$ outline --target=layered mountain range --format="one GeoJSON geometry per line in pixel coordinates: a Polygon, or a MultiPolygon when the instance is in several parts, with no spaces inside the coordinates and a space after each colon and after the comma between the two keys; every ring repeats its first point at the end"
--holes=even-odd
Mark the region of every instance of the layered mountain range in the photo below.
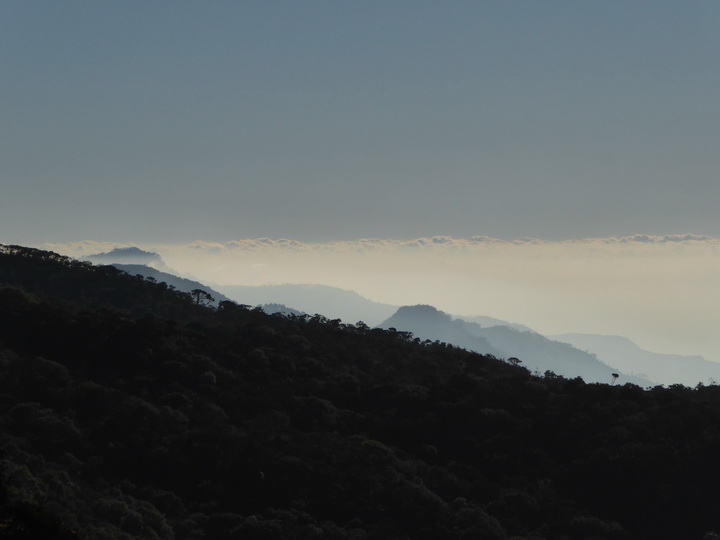
{"type": "Polygon", "coordinates": [[[410,332],[422,339],[437,340],[503,359],[516,358],[531,371],[542,373],[547,371],[567,377],[580,377],[589,382],[630,382],[643,386],[658,384],[682,384],[692,386],[720,381],[720,364],[708,361],[699,356],[662,354],[643,350],[627,338],[589,334],[563,334],[544,336],[524,325],[484,315],[454,317],[431,306],[396,306],[372,301],[353,291],[317,284],[291,284],[256,286],[230,285],[209,286],[192,279],[180,277],[171,272],[158,254],[134,248],[121,248],[105,253],[89,256],[88,260],[110,264],[131,274],[150,277],[186,292],[197,289],[207,291],[217,302],[229,300],[252,306],[263,306],[268,312],[276,313],[321,315],[330,319],[339,319],[346,323],[362,322],[368,325],[410,332]]]}
{"type": "Polygon", "coordinates": [[[622,366],[624,371],[638,374],[643,377],[651,378],[655,383],[668,385],[679,384],[694,386],[699,383],[706,384],[715,384],[720,381],[720,364],[705,360],[701,355],[686,355],[657,353],[644,350],[628,339],[620,336],[590,334],[569,333],[547,336],[551,339],[567,343],[578,349],[592,351],[602,362],[611,362],[615,365],[622,366]]]}
{"type": "MultiPolygon", "coordinates": [[[[499,358],[513,358],[531,371],[541,373],[550,372],[568,377],[581,377],[587,382],[613,382],[621,372],[616,368],[603,363],[593,354],[579,350],[566,343],[551,340],[535,332],[528,330],[520,330],[507,325],[496,325],[484,327],[477,323],[453,317],[427,305],[401,307],[395,314],[380,325],[381,328],[394,328],[410,332],[423,339],[444,341],[474,351],[494,355],[499,358]]],[[[622,380],[643,386],[652,385],[648,379],[624,374],[622,380]]]]}

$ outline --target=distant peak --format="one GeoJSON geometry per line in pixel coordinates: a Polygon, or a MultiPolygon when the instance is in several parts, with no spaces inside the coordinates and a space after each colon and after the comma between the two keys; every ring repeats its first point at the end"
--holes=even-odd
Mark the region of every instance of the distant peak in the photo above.
{"type": "Polygon", "coordinates": [[[430,305],[424,304],[419,304],[417,305],[405,306],[399,307],[391,319],[393,320],[404,319],[408,319],[432,321],[438,321],[442,320],[450,322],[453,318],[446,313],[430,305]]]}
{"type": "Polygon", "coordinates": [[[120,259],[140,259],[160,261],[161,259],[159,254],[152,252],[145,251],[137,247],[127,247],[123,248],[116,248],[110,251],[92,255],[88,258],[97,259],[111,259],[115,260],[120,259]]]}
{"type": "Polygon", "coordinates": [[[176,273],[166,266],[161,256],[157,253],[143,250],[137,247],[122,247],[113,249],[110,251],[87,256],[85,259],[96,264],[125,264],[146,265],[161,271],[176,273]]]}
{"type": "Polygon", "coordinates": [[[398,310],[398,313],[402,312],[407,313],[407,312],[429,314],[439,314],[444,313],[433,306],[425,304],[418,304],[416,305],[401,306],[398,310]]]}

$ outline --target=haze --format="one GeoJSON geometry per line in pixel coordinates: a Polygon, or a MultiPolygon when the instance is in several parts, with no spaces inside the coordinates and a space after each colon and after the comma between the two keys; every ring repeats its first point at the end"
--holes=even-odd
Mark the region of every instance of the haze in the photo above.
{"type": "MultiPolygon", "coordinates": [[[[487,315],[527,325],[539,332],[549,334],[573,332],[621,335],[654,352],[703,355],[707,360],[720,360],[720,347],[715,336],[720,312],[720,239],[692,235],[653,237],[641,234],[633,237],[551,242],[528,239],[510,242],[484,237],[457,239],[446,237],[422,238],[410,241],[368,239],[348,242],[310,243],[262,238],[224,243],[196,242],[184,245],[145,245],[141,247],[160,253],[169,267],[208,283],[254,285],[290,283],[318,283],[353,290],[373,300],[396,305],[429,304],[455,315],[487,315]]],[[[50,244],[43,247],[79,257],[107,250],[117,245],[89,242],[65,245],[50,244]]]]}
{"type": "Polygon", "coordinates": [[[66,2],[11,0],[3,3],[0,19],[2,127],[0,141],[0,243],[53,247],[70,254],[105,246],[134,245],[158,251],[171,267],[209,281],[238,284],[296,282],[322,283],[355,290],[376,301],[431,304],[453,313],[490,315],[526,324],[542,332],[589,332],[622,334],[653,350],[720,357],[714,325],[718,318],[718,218],[720,147],[720,3],[707,1],[567,2],[368,1],[355,3],[250,1],[66,2]]]}

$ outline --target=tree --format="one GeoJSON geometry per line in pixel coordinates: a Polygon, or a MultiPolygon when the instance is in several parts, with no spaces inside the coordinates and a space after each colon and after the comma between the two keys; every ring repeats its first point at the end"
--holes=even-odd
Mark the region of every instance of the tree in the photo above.
{"type": "Polygon", "coordinates": [[[215,300],[209,293],[201,289],[193,289],[190,294],[192,300],[195,305],[206,306],[212,304],[215,300]]]}

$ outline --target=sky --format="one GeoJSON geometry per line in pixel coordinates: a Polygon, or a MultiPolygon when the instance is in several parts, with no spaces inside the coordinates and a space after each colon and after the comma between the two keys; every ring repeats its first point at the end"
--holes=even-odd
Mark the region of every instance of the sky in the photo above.
{"type": "Polygon", "coordinates": [[[449,311],[502,317],[551,332],[623,330],[622,334],[653,346],[720,358],[711,322],[717,320],[717,289],[720,182],[720,3],[713,1],[485,1],[365,0],[361,2],[315,1],[175,1],[4,0],[0,12],[0,243],[56,247],[70,254],[89,246],[136,245],[156,248],[180,270],[226,283],[318,282],[350,288],[381,302],[432,302],[449,311]],[[409,255],[396,246],[434,238],[450,238],[449,245],[473,244],[468,253],[419,247],[409,255]],[[207,255],[213,246],[238,257],[201,269],[187,253],[207,255]],[[264,237],[264,252],[246,248],[264,237]],[[218,272],[223,263],[238,275],[218,272]],[[494,239],[475,246],[472,238],[494,239]]]}
{"type": "Polygon", "coordinates": [[[371,237],[407,239],[437,235],[465,238],[481,234],[509,240],[527,236],[556,240],[630,235],[690,233],[720,235],[717,213],[720,128],[720,4],[714,1],[452,1],[394,0],[352,2],[322,1],[79,1],[7,0],[0,5],[1,201],[0,238],[20,244],[81,240],[224,241],[260,237],[331,241],[371,237]]]}

